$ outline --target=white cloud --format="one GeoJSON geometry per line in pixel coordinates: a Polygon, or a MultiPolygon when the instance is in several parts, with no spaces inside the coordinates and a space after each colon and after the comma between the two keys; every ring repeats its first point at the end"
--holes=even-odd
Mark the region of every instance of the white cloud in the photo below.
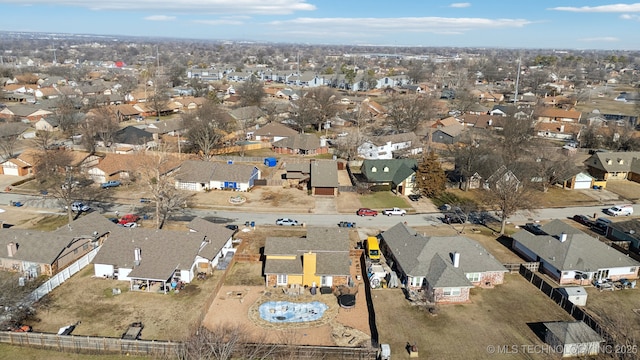
{"type": "MultiPolygon", "coordinates": [[[[316,9],[315,5],[310,4],[305,0],[273,0],[269,1],[261,0],[140,0],[134,1],[122,0],[97,1],[93,0],[28,0],[31,5],[71,6],[80,7],[96,10],[143,10],[153,12],[165,12],[170,10],[179,13],[224,14],[240,13],[245,14],[290,14],[299,11],[311,11],[316,9]]],[[[16,0],[0,0],[0,3],[16,3],[16,0]]]]}
{"type": "Polygon", "coordinates": [[[175,16],[159,15],[154,15],[150,16],[144,17],[145,20],[152,21],[171,21],[176,19],[176,17],[175,16]]]}
{"type": "Polygon", "coordinates": [[[464,3],[453,3],[449,5],[449,7],[454,8],[466,8],[471,6],[471,3],[466,2],[464,3]]]}
{"type": "Polygon", "coordinates": [[[630,14],[624,14],[620,16],[621,19],[628,20],[640,21],[640,15],[630,14]]]}
{"type": "Polygon", "coordinates": [[[586,38],[578,39],[578,41],[587,42],[616,42],[620,41],[620,39],[615,37],[593,37],[591,38],[586,38]]]}
{"type": "Polygon", "coordinates": [[[558,7],[550,8],[547,10],[550,10],[576,12],[604,13],[627,12],[640,12],[640,3],[636,3],[632,4],[615,4],[596,6],[570,7],[558,7]]]}
{"type": "Polygon", "coordinates": [[[243,25],[244,23],[243,21],[230,19],[214,19],[210,20],[194,20],[193,22],[195,23],[214,26],[223,25],[243,25]]]}

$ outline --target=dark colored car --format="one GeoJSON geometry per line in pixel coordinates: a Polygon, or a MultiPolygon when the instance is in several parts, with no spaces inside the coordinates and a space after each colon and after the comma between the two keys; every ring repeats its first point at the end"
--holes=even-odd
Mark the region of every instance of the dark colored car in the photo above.
{"type": "Polygon", "coordinates": [[[443,218],[443,222],[447,224],[451,224],[456,223],[461,224],[465,222],[465,219],[461,216],[457,214],[453,213],[447,213],[449,214],[445,214],[443,218]]]}
{"type": "Polygon", "coordinates": [[[592,226],[594,223],[588,216],[584,215],[574,215],[572,219],[577,222],[584,225],[588,226],[592,226]]]}
{"type": "Polygon", "coordinates": [[[338,223],[338,226],[341,227],[353,228],[356,227],[356,223],[354,222],[342,221],[338,223]]]}
{"type": "Polygon", "coordinates": [[[376,216],[378,215],[378,211],[367,208],[361,208],[357,211],[357,215],[360,216],[376,216]]]}
{"type": "Polygon", "coordinates": [[[422,196],[418,194],[410,194],[412,195],[408,195],[408,198],[412,201],[416,202],[419,201],[419,200],[422,196]]]}

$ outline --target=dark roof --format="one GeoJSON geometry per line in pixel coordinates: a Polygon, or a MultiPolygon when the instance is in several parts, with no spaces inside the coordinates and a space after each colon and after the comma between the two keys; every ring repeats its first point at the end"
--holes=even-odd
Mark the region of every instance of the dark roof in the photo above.
{"type": "Polygon", "coordinates": [[[542,324],[559,340],[562,345],[575,344],[582,344],[596,342],[602,342],[604,341],[603,337],[582,321],[575,321],[567,322],[560,321],[556,322],[546,322],[542,324]]]}
{"type": "Polygon", "coordinates": [[[295,130],[290,128],[282,124],[278,123],[271,122],[260,128],[254,131],[254,136],[273,136],[284,137],[293,136],[299,133],[295,130]]]}
{"type": "Polygon", "coordinates": [[[128,126],[116,132],[114,138],[116,143],[134,145],[142,145],[149,141],[153,140],[153,135],[149,132],[138,128],[133,126],[128,126]]]}
{"type": "Polygon", "coordinates": [[[588,272],[618,267],[630,267],[639,266],[640,263],[610,247],[598,240],[560,220],[556,219],[540,227],[542,234],[535,235],[526,230],[522,230],[512,235],[513,239],[550,264],[561,271],[576,270],[588,272]],[[562,232],[567,235],[564,242],[560,240],[562,232]]]}
{"type": "Polygon", "coordinates": [[[206,246],[200,251],[199,255],[212,261],[216,257],[227,242],[232,238],[234,231],[228,228],[223,224],[216,224],[201,218],[196,217],[186,225],[191,230],[203,234],[208,242],[206,246]]]}
{"type": "Polygon", "coordinates": [[[415,172],[417,168],[417,159],[365,159],[362,164],[361,170],[362,172],[370,182],[391,182],[398,184],[415,172]]]}

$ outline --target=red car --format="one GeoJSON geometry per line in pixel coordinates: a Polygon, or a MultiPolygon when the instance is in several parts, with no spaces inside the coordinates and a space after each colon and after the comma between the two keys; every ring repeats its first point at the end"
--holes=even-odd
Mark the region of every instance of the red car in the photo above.
{"type": "Polygon", "coordinates": [[[374,210],[367,208],[361,208],[357,211],[357,215],[360,216],[377,216],[378,214],[378,212],[374,210]]]}
{"type": "Polygon", "coordinates": [[[122,216],[118,222],[118,224],[125,225],[123,224],[134,223],[140,220],[140,216],[133,214],[126,214],[122,216]]]}

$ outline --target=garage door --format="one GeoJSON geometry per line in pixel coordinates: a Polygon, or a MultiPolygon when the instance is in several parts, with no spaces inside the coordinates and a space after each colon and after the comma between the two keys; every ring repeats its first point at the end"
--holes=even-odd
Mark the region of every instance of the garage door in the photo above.
{"type": "Polygon", "coordinates": [[[322,187],[316,187],[315,190],[315,195],[329,195],[333,196],[334,194],[334,188],[322,187]]]}
{"type": "Polygon", "coordinates": [[[3,173],[6,175],[19,176],[19,171],[17,167],[11,166],[3,166],[3,173]]]}
{"type": "Polygon", "coordinates": [[[576,181],[574,187],[574,189],[590,189],[591,187],[591,181],[576,181]]]}

